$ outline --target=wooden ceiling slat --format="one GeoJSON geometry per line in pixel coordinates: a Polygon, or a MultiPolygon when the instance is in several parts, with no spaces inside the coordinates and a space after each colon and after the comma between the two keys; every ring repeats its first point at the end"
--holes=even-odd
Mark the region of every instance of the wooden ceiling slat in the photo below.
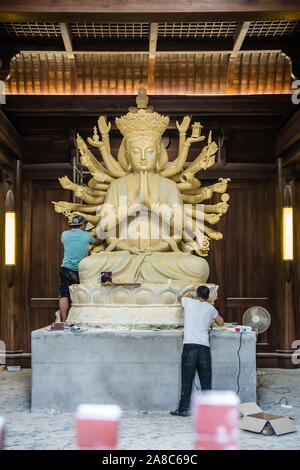
{"type": "MultiPolygon", "coordinates": [[[[159,94],[162,94],[162,59],[161,55],[156,55],[156,57],[155,64],[150,63],[152,62],[150,59],[149,64],[149,68],[153,68],[154,65],[154,70],[153,74],[154,78],[154,82],[150,84],[150,88],[152,93],[154,94],[155,92],[159,94]]],[[[148,83],[147,81],[147,85],[148,87],[148,83]]]]}
{"type": "Polygon", "coordinates": [[[289,59],[285,61],[284,72],[282,77],[283,81],[283,85],[282,92],[285,93],[285,94],[290,92],[290,81],[292,66],[291,62],[289,58],[286,59],[289,59]]]}
{"type": "Polygon", "coordinates": [[[86,75],[87,90],[88,90],[87,92],[88,94],[92,94],[93,90],[92,73],[92,61],[93,55],[86,55],[88,56],[83,56],[87,58],[86,75]]]}
{"type": "Polygon", "coordinates": [[[177,62],[176,57],[173,53],[169,58],[170,65],[169,72],[169,90],[173,90],[176,89],[177,85],[177,81],[176,78],[178,73],[177,68],[177,62]]]}
{"type": "Polygon", "coordinates": [[[79,54],[76,54],[75,57],[75,63],[77,79],[77,90],[78,94],[83,94],[84,90],[83,85],[83,56],[79,54]]]}
{"type": "Polygon", "coordinates": [[[236,55],[230,54],[229,57],[228,63],[228,67],[226,73],[226,88],[225,92],[229,94],[234,94],[234,88],[233,77],[235,65],[235,59],[236,55]]]}
{"type": "Polygon", "coordinates": [[[249,72],[250,54],[243,54],[242,57],[241,67],[240,86],[240,94],[247,94],[249,89],[249,72]]]}
{"type": "Polygon", "coordinates": [[[267,67],[266,87],[266,93],[272,93],[275,87],[274,77],[275,75],[275,68],[276,64],[277,52],[271,52],[269,55],[267,67]]]}
{"type": "Polygon", "coordinates": [[[253,51],[252,54],[251,63],[249,73],[250,71],[250,80],[249,87],[252,92],[252,93],[256,94],[257,92],[258,74],[258,70],[260,54],[258,51],[253,51]]]}
{"type": "Polygon", "coordinates": [[[236,65],[236,73],[234,77],[235,85],[235,93],[239,95],[241,94],[241,74],[242,62],[243,56],[240,54],[239,54],[236,59],[237,64],[236,65]]]}
{"type": "Polygon", "coordinates": [[[39,68],[39,55],[35,55],[35,53],[32,57],[32,65],[33,85],[33,92],[34,94],[38,94],[41,93],[40,71],[39,68]]]}
{"type": "Polygon", "coordinates": [[[123,55],[118,54],[117,57],[117,62],[116,79],[117,89],[117,93],[121,94],[125,92],[125,88],[124,84],[125,80],[125,75],[124,64],[123,55]]]}
{"type": "Polygon", "coordinates": [[[166,60],[162,61],[161,62],[161,90],[169,89],[170,88],[169,77],[170,72],[169,68],[170,66],[170,59],[168,55],[166,58],[166,60]]]}
{"type": "Polygon", "coordinates": [[[93,55],[92,77],[93,83],[93,92],[97,94],[99,94],[101,87],[101,82],[100,69],[101,71],[100,56],[98,55],[93,55]]]}
{"type": "Polygon", "coordinates": [[[266,52],[262,52],[260,60],[260,64],[258,78],[258,92],[259,94],[263,94],[265,93],[266,81],[267,65],[268,61],[268,55],[270,55],[266,52]]]}
{"type": "MultiPolygon", "coordinates": [[[[47,75],[48,77],[47,70],[46,58],[45,54],[40,53],[38,54],[39,60],[39,70],[40,82],[41,94],[47,94],[48,92],[47,75]]],[[[67,80],[65,80],[65,83],[67,83],[67,80]]]]}
{"type": "Polygon", "coordinates": [[[196,55],[192,55],[194,56],[188,56],[188,60],[187,79],[187,85],[188,93],[191,94],[195,94],[195,71],[196,55]]]}
{"type": "Polygon", "coordinates": [[[47,72],[48,82],[49,94],[52,94],[56,92],[58,93],[60,91],[55,89],[53,85],[54,73],[53,55],[52,53],[48,53],[46,54],[47,62],[48,74],[47,72]]]}
{"type": "Polygon", "coordinates": [[[25,73],[24,60],[22,55],[20,54],[17,59],[17,74],[19,78],[19,93],[22,94],[26,94],[25,85],[25,73]]]}
{"type": "Polygon", "coordinates": [[[228,65],[230,54],[223,54],[222,56],[221,54],[220,70],[219,74],[220,78],[220,86],[219,91],[220,89],[220,94],[226,94],[227,89],[226,85],[227,77],[228,65]]]}
{"type": "Polygon", "coordinates": [[[125,93],[133,93],[132,84],[132,68],[133,70],[132,63],[132,56],[127,55],[123,57],[124,63],[124,83],[125,93]]]}
{"type": "Polygon", "coordinates": [[[280,92],[278,93],[282,93],[282,88],[283,88],[282,84],[282,80],[284,72],[284,64],[285,60],[284,55],[282,55],[278,54],[276,66],[275,83],[275,89],[276,89],[280,92]]]}
{"type": "Polygon", "coordinates": [[[200,86],[201,78],[201,70],[203,62],[203,54],[196,54],[195,57],[195,94],[200,94],[201,92],[201,84],[200,86]]]}
{"type": "Polygon", "coordinates": [[[101,56],[97,55],[96,57],[95,55],[95,62],[97,63],[97,67],[95,71],[95,79],[97,83],[98,91],[99,94],[101,89],[101,84],[103,81],[103,86],[105,86],[105,80],[106,82],[106,89],[107,87],[107,82],[108,78],[106,74],[105,76],[105,71],[107,75],[107,67],[106,65],[106,70],[103,70],[103,75],[102,74],[102,60],[103,56],[101,56]],[[102,77],[102,75],[103,76],[103,80],[102,77]]]}
{"type": "Polygon", "coordinates": [[[17,69],[16,71],[17,64],[16,60],[12,61],[11,60],[10,69],[10,79],[7,81],[6,82],[5,87],[6,93],[13,94],[17,94],[18,92],[18,86],[17,73],[17,69]]]}
{"type": "Polygon", "coordinates": [[[290,58],[279,51],[245,51],[233,52],[229,51],[205,52],[157,52],[155,66],[149,74],[149,56],[147,52],[135,53],[84,53],[44,52],[33,51],[19,53],[11,60],[10,77],[7,83],[7,92],[13,94],[135,94],[141,81],[148,87],[149,76],[153,83],[149,93],[164,94],[244,94],[291,93],[292,70],[290,58]]]}
{"type": "Polygon", "coordinates": [[[140,59],[137,55],[133,56],[133,68],[132,79],[133,85],[132,83],[133,89],[134,90],[138,89],[137,88],[138,83],[141,83],[140,76],[140,69],[141,71],[140,63],[140,59]]]}
{"type": "MultiPolygon", "coordinates": [[[[139,54],[141,66],[140,68],[141,82],[139,83],[145,83],[146,85],[147,81],[148,65],[149,63],[147,54],[139,54]]],[[[137,90],[138,88],[134,89],[137,90]]],[[[136,91],[135,92],[136,94],[136,91]]]]}
{"type": "Polygon", "coordinates": [[[109,66],[108,71],[109,69],[109,92],[113,94],[116,94],[117,92],[117,81],[116,72],[117,68],[116,63],[116,56],[112,54],[108,56],[109,66]]]}

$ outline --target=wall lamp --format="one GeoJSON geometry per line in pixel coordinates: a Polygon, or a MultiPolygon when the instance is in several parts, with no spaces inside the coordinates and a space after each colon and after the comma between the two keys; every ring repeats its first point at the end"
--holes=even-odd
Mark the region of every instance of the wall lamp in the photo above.
{"type": "Polygon", "coordinates": [[[15,275],[16,253],[16,217],[14,195],[11,189],[7,191],[4,208],[5,212],[5,258],[6,280],[8,287],[12,287],[14,283],[15,275]]]}
{"type": "Polygon", "coordinates": [[[286,206],[287,207],[283,207],[283,260],[286,261],[292,261],[294,257],[293,236],[293,209],[292,207],[286,206]]]}
{"type": "Polygon", "coordinates": [[[282,214],[282,259],[285,261],[292,261],[294,258],[294,253],[293,214],[293,202],[291,186],[287,184],[284,189],[284,195],[282,214]]]}

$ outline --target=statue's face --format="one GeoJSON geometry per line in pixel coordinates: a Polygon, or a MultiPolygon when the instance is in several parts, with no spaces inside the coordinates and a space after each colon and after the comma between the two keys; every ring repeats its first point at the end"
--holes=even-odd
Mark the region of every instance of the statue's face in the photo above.
{"type": "Polygon", "coordinates": [[[141,136],[137,138],[130,140],[127,146],[127,155],[131,165],[134,172],[148,171],[155,171],[156,163],[158,155],[158,143],[153,138],[146,136],[141,136]]]}

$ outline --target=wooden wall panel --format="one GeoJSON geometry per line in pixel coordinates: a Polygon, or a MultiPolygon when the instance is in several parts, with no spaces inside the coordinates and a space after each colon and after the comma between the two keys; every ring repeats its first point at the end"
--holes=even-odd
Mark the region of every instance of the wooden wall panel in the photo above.
{"type": "Polygon", "coordinates": [[[268,213],[273,207],[269,207],[268,196],[269,185],[264,182],[257,183],[253,182],[249,183],[245,182],[239,183],[231,182],[229,191],[230,197],[230,208],[228,212],[227,230],[226,237],[226,269],[227,289],[228,297],[264,297],[268,293],[270,268],[269,261],[269,251],[273,249],[270,245],[270,232],[271,228],[268,224],[268,213]]]}
{"type": "MultiPolygon", "coordinates": [[[[0,340],[3,340],[3,319],[4,315],[1,307],[2,305],[3,290],[2,288],[4,280],[4,185],[3,181],[0,180],[0,279],[1,283],[0,294],[0,340]]],[[[0,169],[1,171],[1,166],[0,169]]]]}
{"type": "Polygon", "coordinates": [[[24,340],[26,351],[30,351],[30,331],[46,326],[53,322],[54,318],[55,308],[30,308],[31,298],[54,298],[58,297],[58,276],[63,254],[63,247],[61,243],[61,233],[68,228],[65,217],[54,212],[51,200],[68,200],[68,193],[60,187],[58,182],[45,180],[35,181],[26,180],[24,184],[24,219],[25,223],[24,232],[24,287],[26,291],[26,318],[24,332],[25,336],[24,340]]]}
{"type": "Polygon", "coordinates": [[[209,258],[211,272],[209,281],[219,284],[218,308],[226,321],[235,321],[241,324],[243,314],[250,306],[259,305],[268,309],[272,317],[272,324],[270,328],[265,334],[258,337],[258,342],[270,347],[275,344],[276,316],[274,297],[275,275],[275,235],[274,214],[275,208],[274,183],[263,181],[245,181],[231,181],[229,185],[229,191],[230,196],[228,213],[219,222],[218,227],[224,237],[222,241],[211,242],[211,250],[209,258]]]}
{"type": "Polygon", "coordinates": [[[295,181],[295,197],[294,206],[295,210],[294,215],[294,229],[295,241],[294,252],[295,260],[293,265],[294,271],[294,288],[295,310],[295,331],[296,339],[300,340],[300,297],[299,293],[300,281],[300,181],[295,181]]]}

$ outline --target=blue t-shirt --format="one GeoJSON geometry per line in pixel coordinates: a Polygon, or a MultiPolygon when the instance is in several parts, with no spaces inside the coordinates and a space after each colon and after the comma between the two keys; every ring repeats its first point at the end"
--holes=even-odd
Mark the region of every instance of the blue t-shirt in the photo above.
{"type": "Polygon", "coordinates": [[[79,229],[73,229],[62,232],[61,240],[64,246],[64,256],[63,261],[61,266],[77,271],[79,262],[84,258],[88,256],[88,252],[89,244],[94,244],[96,240],[91,236],[89,232],[79,229]]]}

